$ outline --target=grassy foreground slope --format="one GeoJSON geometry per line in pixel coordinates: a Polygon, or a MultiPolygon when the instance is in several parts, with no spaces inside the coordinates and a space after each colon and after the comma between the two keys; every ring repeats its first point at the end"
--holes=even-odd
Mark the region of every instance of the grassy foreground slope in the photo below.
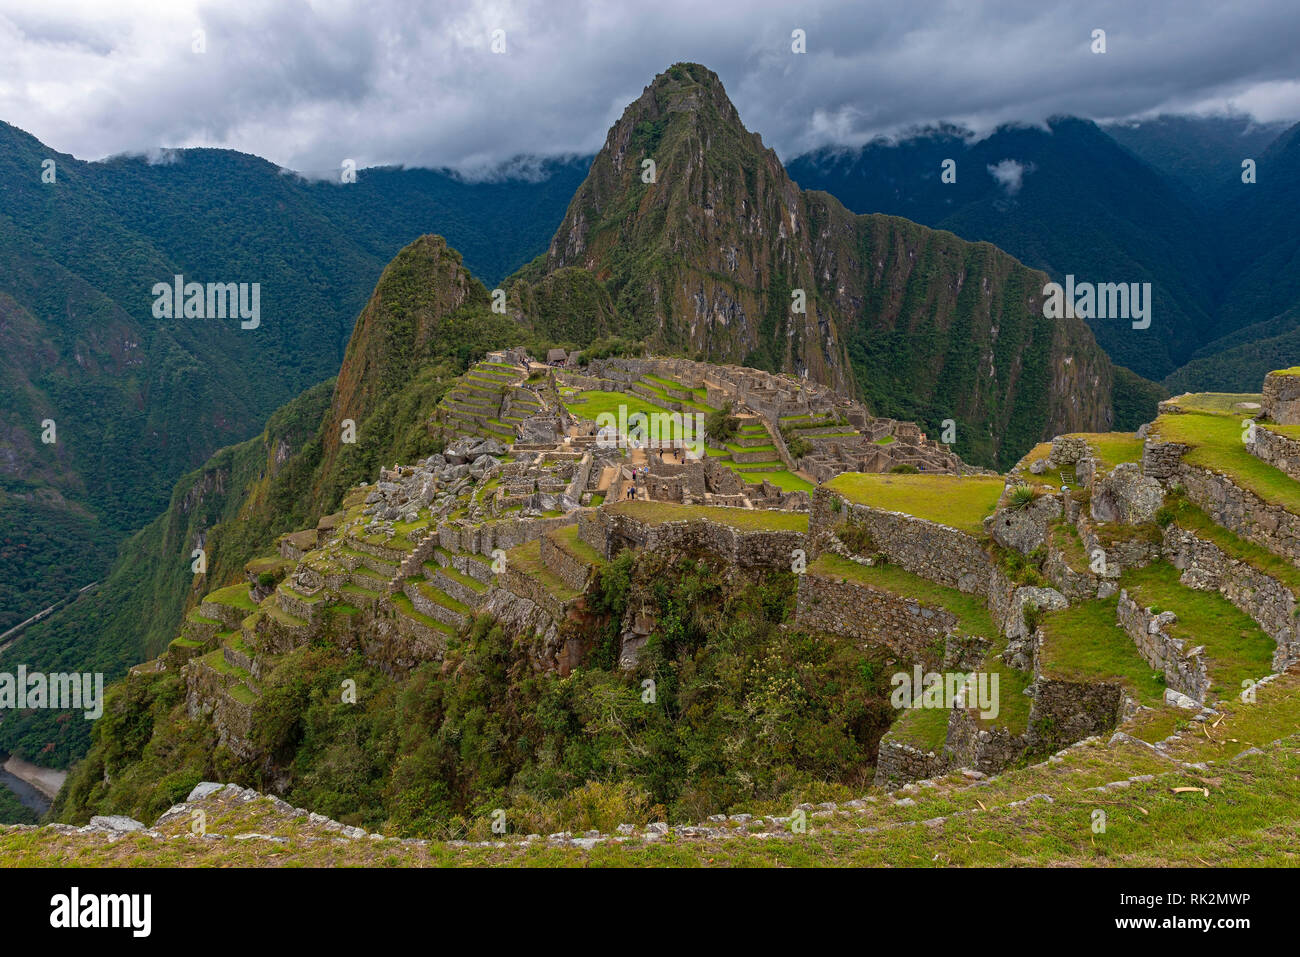
{"type": "Polygon", "coordinates": [[[157,835],[132,834],[113,841],[106,836],[14,828],[0,832],[0,860],[11,866],[524,866],[547,867],[626,866],[1060,866],[1297,866],[1300,856],[1294,837],[1300,822],[1300,742],[1293,717],[1300,704],[1300,677],[1293,673],[1260,688],[1257,704],[1228,703],[1212,726],[1188,725],[1158,750],[1126,738],[1084,742],[1039,765],[974,783],[954,773],[927,789],[910,786],[892,794],[874,790],[859,801],[807,809],[807,833],[791,833],[788,808],[769,813],[761,822],[732,820],[692,832],[677,830],[655,838],[639,827],[633,834],[583,844],[540,837],[464,843],[357,839],[339,840],[338,830],[315,825],[266,799],[208,806],[208,836],[190,835],[188,813],[158,828],[157,835]],[[1105,813],[1105,829],[1099,833],[1093,827],[1097,811],[1105,813]]]}

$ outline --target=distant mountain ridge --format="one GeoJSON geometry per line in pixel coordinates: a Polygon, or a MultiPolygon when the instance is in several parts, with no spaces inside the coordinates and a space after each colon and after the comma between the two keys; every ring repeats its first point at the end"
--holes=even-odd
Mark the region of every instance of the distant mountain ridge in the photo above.
{"type": "Polygon", "coordinates": [[[1102,128],[1087,120],[1060,117],[1044,128],[1006,126],[981,139],[955,127],[938,127],[895,142],[874,141],[858,150],[824,150],[794,159],[790,174],[804,186],[829,190],[857,212],[892,212],[973,240],[990,241],[1059,281],[1069,273],[1084,281],[1152,282],[1156,313],[1149,331],[1101,320],[1090,323],[1112,360],[1174,388],[1251,390],[1269,368],[1228,357],[1217,363],[1215,343],[1242,330],[1259,328],[1300,303],[1300,271],[1293,225],[1300,213],[1300,150],[1300,125],[1254,124],[1239,118],[1162,117],[1137,124],[1117,124],[1102,128]],[[1243,160],[1256,160],[1257,182],[1242,182],[1243,160]],[[943,160],[956,160],[956,182],[941,181],[943,160]]]}
{"type": "Polygon", "coordinates": [[[218,449],[256,434],[270,413],[306,389],[336,374],[354,321],[385,264],[408,242],[434,230],[452,237],[487,281],[495,281],[542,251],[587,166],[584,158],[544,161],[530,180],[467,182],[446,171],[411,169],[359,170],[355,183],[308,181],[249,154],[207,149],[167,151],[164,162],[128,155],[90,163],[57,152],[12,126],[0,122],[0,630],[105,573],[123,536],[165,509],[174,482],[218,449]],[[262,321],[256,331],[241,330],[237,321],[153,318],[151,288],[179,274],[189,281],[259,283],[262,321]],[[42,421],[56,424],[54,443],[41,442],[42,421]],[[41,181],[52,160],[54,182],[41,181]]]}

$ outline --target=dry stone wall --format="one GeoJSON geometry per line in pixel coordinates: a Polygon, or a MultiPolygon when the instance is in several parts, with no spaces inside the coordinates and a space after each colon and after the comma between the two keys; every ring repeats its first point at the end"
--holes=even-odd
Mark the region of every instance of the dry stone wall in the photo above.
{"type": "Polygon", "coordinates": [[[912,781],[930,779],[941,775],[951,769],[953,761],[941,750],[937,752],[925,751],[885,735],[880,741],[873,784],[880,787],[888,787],[912,781]]]}
{"type": "Polygon", "coordinates": [[[1231,532],[1300,565],[1300,517],[1279,506],[1267,503],[1251,492],[1237,485],[1226,476],[1199,467],[1183,466],[1178,477],[1185,487],[1188,498],[1210,516],[1213,521],[1231,532]]]}
{"type": "Polygon", "coordinates": [[[1200,590],[1217,591],[1260,625],[1278,644],[1273,663],[1274,671],[1281,671],[1300,658],[1300,626],[1296,595],[1279,581],[1245,563],[1230,557],[1215,544],[1171,523],[1164,533],[1163,550],[1170,563],[1182,570],[1181,583],[1200,590]]]}
{"type": "Polygon", "coordinates": [[[1284,472],[1292,478],[1300,482],[1300,442],[1271,429],[1264,425],[1258,425],[1255,431],[1255,441],[1246,444],[1247,450],[1261,460],[1284,472]]]}
{"type": "Polygon", "coordinates": [[[1178,620],[1173,612],[1166,611],[1156,614],[1129,596],[1127,590],[1121,590],[1117,607],[1117,620],[1119,625],[1132,639],[1140,655],[1154,668],[1164,672],[1166,687],[1187,696],[1196,702],[1203,704],[1209,691],[1210,683],[1202,648],[1185,649],[1184,641],[1171,635],[1166,629],[1178,620]]]}
{"type": "Polygon", "coordinates": [[[710,552],[735,565],[790,570],[794,551],[805,547],[805,534],[797,531],[744,530],[702,518],[659,523],[644,522],[630,515],[599,510],[594,521],[580,526],[580,536],[606,558],[611,558],[627,547],[672,553],[710,552]]]}
{"type": "Polygon", "coordinates": [[[1300,376],[1286,374],[1282,372],[1272,372],[1266,376],[1262,389],[1262,414],[1272,421],[1279,424],[1290,425],[1300,424],[1300,376]]]}
{"type": "Polygon", "coordinates": [[[884,645],[903,657],[921,662],[930,670],[942,666],[946,637],[957,629],[957,617],[945,609],[927,606],[908,598],[850,581],[845,581],[808,571],[798,579],[796,623],[803,628],[851,637],[884,645]]]}
{"type": "Polygon", "coordinates": [[[584,591],[590,575],[590,565],[573,555],[557,544],[548,536],[543,536],[540,540],[540,558],[543,564],[570,587],[578,591],[584,591]]]}
{"type": "Polygon", "coordinates": [[[809,537],[814,554],[826,550],[825,540],[850,521],[863,528],[878,551],[884,554],[889,562],[929,580],[954,587],[966,593],[987,594],[994,565],[981,542],[971,535],[950,527],[910,516],[853,503],[824,487],[814,490],[809,537]]]}

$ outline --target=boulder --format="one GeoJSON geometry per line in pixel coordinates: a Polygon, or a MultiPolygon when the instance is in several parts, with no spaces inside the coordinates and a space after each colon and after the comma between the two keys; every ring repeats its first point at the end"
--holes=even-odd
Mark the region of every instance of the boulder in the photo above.
{"type": "Polygon", "coordinates": [[[1062,515],[1062,505],[1060,499],[1053,495],[1042,495],[1029,504],[1019,508],[1004,508],[987,520],[987,526],[993,539],[1001,545],[1027,555],[1045,543],[1050,525],[1062,515]]]}
{"type": "Polygon", "coordinates": [[[97,815],[90,818],[89,827],[96,830],[104,830],[118,833],[122,833],[145,830],[144,824],[129,817],[118,815],[101,816],[97,815]]]}
{"type": "Polygon", "coordinates": [[[1092,516],[1096,521],[1141,524],[1152,521],[1164,500],[1164,487],[1154,478],[1143,474],[1139,463],[1125,463],[1115,467],[1110,474],[1096,482],[1093,491],[1090,508],[1092,516]]]}

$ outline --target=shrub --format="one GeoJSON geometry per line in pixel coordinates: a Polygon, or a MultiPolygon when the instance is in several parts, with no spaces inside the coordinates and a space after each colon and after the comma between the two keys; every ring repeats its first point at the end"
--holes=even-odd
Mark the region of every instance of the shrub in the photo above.
{"type": "Polygon", "coordinates": [[[855,521],[851,521],[836,532],[839,539],[856,554],[867,554],[879,551],[865,526],[855,521]]]}
{"type": "Polygon", "coordinates": [[[1019,485],[1011,491],[1006,509],[1013,511],[1017,511],[1025,508],[1032,504],[1040,495],[1040,491],[1028,485],[1019,485]]]}
{"type": "Polygon", "coordinates": [[[792,458],[799,459],[811,453],[813,449],[812,444],[807,440],[798,435],[797,431],[787,426],[780,429],[781,435],[792,458]]]}
{"type": "Polygon", "coordinates": [[[894,474],[918,474],[919,470],[914,466],[910,464],[902,464],[894,466],[889,471],[894,474]]]}
{"type": "Polygon", "coordinates": [[[732,407],[730,402],[722,408],[707,414],[705,421],[705,429],[706,435],[720,442],[727,441],[735,436],[739,427],[738,421],[732,414],[732,407]]]}

